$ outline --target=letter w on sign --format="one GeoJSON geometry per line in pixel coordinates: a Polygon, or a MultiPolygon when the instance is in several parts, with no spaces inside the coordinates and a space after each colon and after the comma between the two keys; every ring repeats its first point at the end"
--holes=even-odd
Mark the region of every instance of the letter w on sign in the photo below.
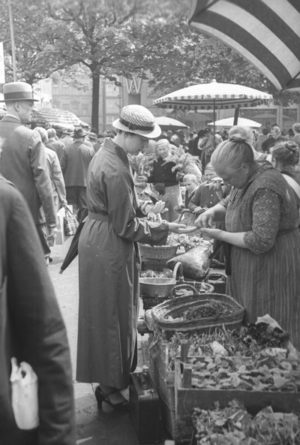
{"type": "Polygon", "coordinates": [[[125,78],[125,82],[128,94],[139,94],[141,89],[142,79],[138,77],[133,76],[132,79],[125,78]]]}

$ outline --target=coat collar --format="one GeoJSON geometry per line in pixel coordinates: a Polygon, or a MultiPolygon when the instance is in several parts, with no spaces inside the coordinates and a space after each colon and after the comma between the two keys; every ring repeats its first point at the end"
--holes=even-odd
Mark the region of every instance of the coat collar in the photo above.
{"type": "Polygon", "coordinates": [[[107,149],[107,150],[115,152],[119,158],[123,161],[126,166],[129,166],[129,160],[127,155],[125,151],[110,138],[106,138],[103,143],[103,148],[107,149]]]}
{"type": "Polygon", "coordinates": [[[10,122],[21,123],[20,119],[19,118],[15,116],[10,114],[7,114],[3,117],[2,122],[10,122]]]}

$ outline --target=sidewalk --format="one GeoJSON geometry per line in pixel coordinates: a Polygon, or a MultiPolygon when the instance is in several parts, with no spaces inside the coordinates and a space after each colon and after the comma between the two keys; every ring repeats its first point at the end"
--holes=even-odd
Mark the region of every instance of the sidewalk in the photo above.
{"type": "Polygon", "coordinates": [[[63,274],[59,273],[61,264],[72,240],[68,238],[63,245],[56,245],[52,250],[53,261],[49,266],[49,272],[56,291],[57,298],[65,321],[70,345],[74,379],[75,402],[76,410],[77,444],[96,445],[138,445],[138,441],[130,420],[128,413],[115,413],[108,415],[98,411],[91,384],[80,384],[75,381],[76,357],[77,335],[78,301],[78,257],[73,261],[63,274]]]}

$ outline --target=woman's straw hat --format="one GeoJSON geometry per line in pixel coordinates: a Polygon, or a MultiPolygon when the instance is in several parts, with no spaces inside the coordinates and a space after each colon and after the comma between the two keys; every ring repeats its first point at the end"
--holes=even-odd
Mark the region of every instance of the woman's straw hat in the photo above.
{"type": "Polygon", "coordinates": [[[143,106],[139,105],[128,105],[122,108],[119,119],[115,120],[112,125],[115,128],[122,131],[131,133],[139,135],[150,139],[157,138],[161,134],[161,130],[160,126],[156,123],[153,115],[148,109],[143,106]]]}

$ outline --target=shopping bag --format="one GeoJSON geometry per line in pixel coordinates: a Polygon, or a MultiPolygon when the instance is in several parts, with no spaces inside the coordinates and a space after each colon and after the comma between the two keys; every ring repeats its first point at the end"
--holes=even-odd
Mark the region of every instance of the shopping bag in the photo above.
{"type": "Polygon", "coordinates": [[[11,360],[12,368],[10,379],[11,383],[12,397],[12,407],[16,423],[19,429],[26,430],[31,430],[38,427],[39,423],[38,406],[38,382],[37,377],[31,366],[27,362],[22,362],[18,365],[17,360],[14,356],[11,360]]]}
{"type": "Polygon", "coordinates": [[[63,221],[64,227],[64,235],[66,236],[70,236],[74,235],[79,224],[76,216],[71,210],[69,207],[66,207],[65,212],[64,223],[63,221]]]}

